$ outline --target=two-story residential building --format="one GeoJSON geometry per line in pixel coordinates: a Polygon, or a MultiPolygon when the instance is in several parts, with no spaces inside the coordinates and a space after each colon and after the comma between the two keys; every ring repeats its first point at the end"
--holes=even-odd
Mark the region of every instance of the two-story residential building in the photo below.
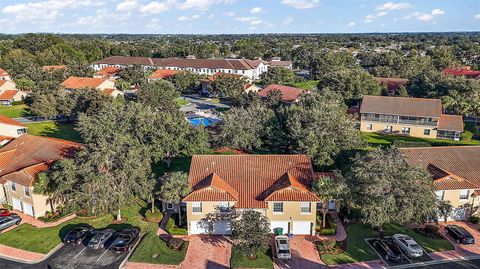
{"type": "Polygon", "coordinates": [[[0,136],[5,137],[11,138],[15,138],[27,133],[27,127],[23,124],[8,117],[3,115],[0,115],[0,136]]]}
{"type": "Polygon", "coordinates": [[[262,213],[269,219],[272,232],[277,228],[283,228],[284,233],[301,234],[314,234],[315,228],[318,197],[309,189],[315,178],[310,158],[305,155],[194,155],[192,159],[188,181],[193,191],[182,200],[186,205],[186,212],[188,223],[188,234],[195,234],[209,233],[218,234],[231,234],[231,224],[225,221],[217,221],[207,229],[204,220],[206,215],[218,209],[228,211],[232,206],[238,210],[251,209],[262,213]]]}
{"type": "Polygon", "coordinates": [[[472,214],[477,214],[480,200],[480,146],[452,146],[448,147],[434,147],[402,148],[400,149],[409,164],[415,166],[419,166],[429,171],[432,176],[433,183],[437,199],[449,201],[452,205],[453,209],[449,220],[465,220],[472,214]]]}
{"type": "Polygon", "coordinates": [[[258,91],[258,95],[262,98],[266,98],[270,92],[277,91],[280,93],[281,97],[281,101],[285,103],[292,103],[297,102],[300,98],[302,94],[308,92],[308,91],[303,89],[294,87],[275,84],[272,84],[258,91]]]}
{"type": "Polygon", "coordinates": [[[105,67],[93,74],[93,78],[98,78],[102,79],[104,78],[112,80],[115,80],[119,78],[119,72],[123,69],[116,67],[105,67]]]}
{"type": "Polygon", "coordinates": [[[360,130],[363,132],[374,132],[404,135],[423,138],[436,138],[460,140],[461,134],[464,130],[463,120],[461,115],[450,115],[442,113],[442,105],[440,99],[411,98],[401,97],[373,96],[364,96],[361,103],[360,110],[360,130]]]}
{"type": "Polygon", "coordinates": [[[5,80],[10,81],[12,80],[10,76],[6,70],[0,68],[0,80],[5,80]]]}
{"type": "Polygon", "coordinates": [[[45,215],[46,211],[51,211],[55,209],[55,204],[50,202],[46,196],[34,192],[34,184],[38,174],[47,170],[55,161],[69,157],[80,148],[79,144],[72,142],[58,139],[36,136],[25,134],[11,141],[0,149],[0,201],[9,204],[15,209],[32,216],[36,218],[45,215]]]}
{"type": "Polygon", "coordinates": [[[124,93],[115,88],[115,81],[105,78],[100,78],[78,77],[74,77],[72,76],[65,80],[62,84],[66,91],[73,91],[88,88],[93,88],[98,90],[102,93],[116,98],[124,93]]]}

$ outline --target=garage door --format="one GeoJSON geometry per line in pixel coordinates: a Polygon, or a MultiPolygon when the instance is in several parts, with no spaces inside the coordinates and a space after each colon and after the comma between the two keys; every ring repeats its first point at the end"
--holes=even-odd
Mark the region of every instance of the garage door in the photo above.
{"type": "Polygon", "coordinates": [[[191,221],[190,224],[190,234],[207,234],[208,232],[208,231],[207,227],[204,226],[202,222],[198,221],[191,221]]]}
{"type": "Polygon", "coordinates": [[[213,234],[220,235],[228,235],[232,233],[231,223],[226,221],[218,221],[213,224],[213,234]]]}
{"type": "Polygon", "coordinates": [[[13,209],[17,210],[22,211],[22,202],[20,200],[13,198],[12,197],[13,209]]]}
{"type": "Polygon", "coordinates": [[[275,229],[278,228],[283,228],[283,233],[285,234],[289,233],[289,222],[287,221],[272,221],[270,222],[271,232],[274,233],[275,233],[275,229]]]}
{"type": "Polygon", "coordinates": [[[23,202],[23,211],[26,215],[27,214],[31,216],[34,216],[33,208],[31,204],[23,202]]]}
{"type": "Polygon", "coordinates": [[[450,216],[449,220],[466,220],[467,218],[468,213],[468,209],[466,208],[453,208],[450,216]]]}
{"type": "Polygon", "coordinates": [[[311,234],[311,222],[305,221],[294,221],[293,224],[293,229],[292,233],[295,234],[302,235],[306,235],[311,234]]]}

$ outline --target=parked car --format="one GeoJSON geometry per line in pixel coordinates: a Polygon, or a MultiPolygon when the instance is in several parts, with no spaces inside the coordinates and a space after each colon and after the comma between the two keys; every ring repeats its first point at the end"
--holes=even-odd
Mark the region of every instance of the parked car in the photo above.
{"type": "Polygon", "coordinates": [[[129,252],[135,243],[140,233],[140,229],[138,228],[130,228],[122,230],[119,234],[113,243],[110,248],[113,252],[129,252]]]}
{"type": "Polygon", "coordinates": [[[89,241],[87,246],[90,248],[95,249],[99,249],[104,247],[106,242],[115,234],[115,230],[111,229],[108,229],[104,230],[100,230],[94,231],[94,235],[89,241]]]}
{"type": "Polygon", "coordinates": [[[291,258],[291,254],[289,244],[289,238],[286,236],[280,235],[275,237],[276,255],[278,259],[287,260],[291,258]]]}
{"type": "Polygon", "coordinates": [[[475,240],[473,236],[464,228],[456,225],[448,225],[445,227],[447,234],[448,234],[453,237],[454,241],[455,239],[458,244],[475,244],[475,240]]]}
{"type": "Polygon", "coordinates": [[[18,225],[20,224],[22,220],[20,216],[16,214],[12,213],[8,216],[0,217],[0,231],[8,228],[14,225],[18,225]]]}
{"type": "Polygon", "coordinates": [[[403,249],[407,256],[413,258],[420,257],[424,254],[423,250],[412,238],[407,235],[401,234],[397,234],[393,235],[393,237],[394,242],[402,249],[403,249]]]}
{"type": "Polygon", "coordinates": [[[79,244],[87,237],[92,233],[94,229],[92,226],[88,225],[84,225],[73,228],[64,238],[64,243],[67,244],[72,244],[76,245],[79,244]]]}
{"type": "Polygon", "coordinates": [[[373,245],[380,253],[384,258],[387,261],[397,262],[401,262],[403,260],[403,256],[401,250],[399,249],[397,245],[390,241],[388,241],[384,239],[376,239],[373,243],[373,245]]]}
{"type": "Polygon", "coordinates": [[[9,210],[3,208],[1,209],[0,210],[0,217],[4,217],[12,215],[11,214],[9,210]]]}

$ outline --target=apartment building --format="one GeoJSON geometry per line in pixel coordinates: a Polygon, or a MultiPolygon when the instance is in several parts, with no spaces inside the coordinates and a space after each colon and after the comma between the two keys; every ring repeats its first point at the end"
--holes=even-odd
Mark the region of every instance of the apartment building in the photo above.
{"type": "Polygon", "coordinates": [[[364,132],[373,132],[402,135],[424,138],[432,138],[460,140],[461,134],[464,130],[463,120],[461,115],[451,115],[442,113],[442,105],[440,99],[411,98],[401,97],[373,96],[364,96],[360,108],[360,130],[364,132]]]}

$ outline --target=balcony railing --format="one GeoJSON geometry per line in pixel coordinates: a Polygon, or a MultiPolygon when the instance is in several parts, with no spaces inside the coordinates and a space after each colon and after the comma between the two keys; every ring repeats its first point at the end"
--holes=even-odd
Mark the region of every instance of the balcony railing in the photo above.
{"type": "Polygon", "coordinates": [[[393,118],[389,117],[378,117],[366,116],[362,116],[361,119],[363,121],[379,122],[386,123],[403,124],[412,125],[431,126],[433,127],[437,126],[438,122],[436,121],[416,120],[402,119],[397,117],[393,118]]]}

